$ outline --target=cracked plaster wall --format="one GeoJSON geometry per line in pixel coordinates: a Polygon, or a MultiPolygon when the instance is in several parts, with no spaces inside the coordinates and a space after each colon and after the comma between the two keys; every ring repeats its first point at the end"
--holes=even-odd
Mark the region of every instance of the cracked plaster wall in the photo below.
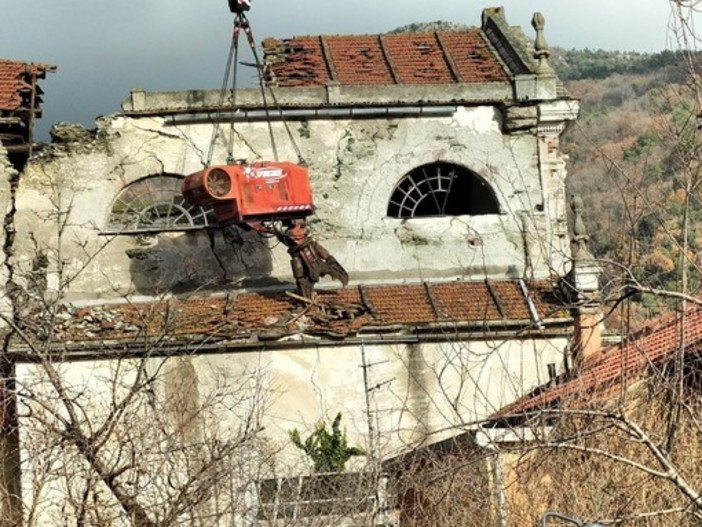
{"type": "MultiPolygon", "coordinates": [[[[370,391],[370,409],[379,438],[378,454],[385,458],[426,442],[433,442],[455,434],[456,424],[480,422],[533,388],[548,381],[548,362],[562,370],[567,338],[551,338],[531,341],[502,340],[394,345],[366,345],[364,349],[368,371],[367,388],[378,387],[370,391]]],[[[269,386],[274,389],[264,420],[266,435],[281,452],[280,465],[304,461],[304,457],[288,441],[288,431],[293,428],[309,432],[321,417],[330,422],[338,411],[342,413],[350,444],[368,449],[368,422],[362,357],[359,346],[342,346],[333,348],[307,348],[238,355],[235,361],[228,355],[200,355],[192,358],[193,366],[199,373],[202,394],[208,391],[212,376],[205,373],[210,370],[226,372],[227,378],[234,379],[254,370],[264,372],[269,386]]]]}
{"type": "MultiPolygon", "coordinates": [[[[211,393],[223,398],[236,394],[256,371],[257,380],[248,399],[261,403],[262,446],[265,452],[276,452],[275,459],[265,456],[269,466],[263,468],[261,478],[271,469],[279,476],[298,474],[310,464],[304,455],[290,443],[288,432],[297,427],[305,438],[321,418],[330,422],[338,412],[342,412],[342,424],[348,435],[348,444],[370,450],[365,389],[370,388],[369,404],[375,430],[375,453],[385,459],[419,445],[444,439],[458,426],[481,421],[528,390],[547,381],[547,363],[562,364],[566,338],[553,338],[549,340],[526,342],[516,340],[460,341],[414,345],[369,345],[364,348],[368,378],[364,385],[362,356],[357,346],[342,346],[331,349],[314,347],[241,354],[234,360],[231,354],[208,354],[168,358],[164,364],[157,358],[150,359],[153,368],[164,370],[163,382],[155,386],[154,396],[165,408],[172,404],[181,411],[195,413],[198,402],[206,403],[211,393]],[[187,404],[179,403],[181,397],[173,398],[182,388],[192,395],[187,404]]],[[[111,380],[118,372],[116,362],[92,361],[66,364],[62,367],[63,380],[72,391],[91,401],[110,400],[111,380]]],[[[246,426],[246,409],[239,405],[232,405],[231,410],[215,419],[220,429],[207,431],[225,436],[246,426]]],[[[39,366],[23,364],[18,366],[18,382],[36,383],[43,375],[39,366]]],[[[31,470],[26,470],[26,488],[31,488],[31,470]]],[[[122,375],[131,375],[128,364],[121,364],[122,375]]],[[[350,463],[364,465],[365,458],[357,458],[350,463]]],[[[197,438],[198,429],[183,430],[197,438]]],[[[29,469],[32,459],[24,459],[29,469]]]]}
{"type": "MultiPolygon", "coordinates": [[[[295,121],[288,123],[309,166],[318,213],[309,220],[313,233],[349,271],[353,281],[467,278],[544,277],[560,267],[567,248],[565,232],[555,227],[565,223],[563,182],[560,177],[541,178],[535,134],[503,135],[501,113],[493,106],[459,108],[453,116],[385,119],[354,119],[295,121]],[[386,218],[387,203],[396,184],[409,170],[438,160],[468,167],[492,185],[502,212],[494,215],[406,219],[386,218]]],[[[113,297],[128,293],[153,294],[170,290],[187,292],[209,287],[290,282],[288,254],[282,248],[247,250],[225,244],[219,235],[215,242],[216,258],[205,232],[152,236],[100,236],[114,199],[124,186],[146,176],[164,172],[183,175],[202,169],[212,132],[212,124],[170,124],[163,118],[114,116],[102,119],[95,134],[70,134],[30,162],[19,184],[15,225],[18,235],[12,265],[28,269],[38,248],[50,254],[49,289],[59,289],[62,279],[56,262],[62,261],[62,276],[77,275],[66,289],[68,300],[113,297]]],[[[251,160],[272,158],[266,123],[237,123],[234,156],[251,160]]],[[[295,152],[280,123],[273,124],[281,159],[296,160],[295,152]]],[[[220,162],[227,156],[224,142],[229,129],[222,127],[213,162],[220,162]]]]}
{"type": "MultiPolygon", "coordinates": [[[[3,228],[0,232],[0,244],[4,249],[1,254],[2,264],[0,267],[0,287],[3,292],[7,292],[7,288],[8,280],[10,276],[8,264],[8,235],[12,237],[13,220],[12,195],[11,184],[17,173],[9,161],[6,151],[0,142],[0,208],[3,212],[3,228]]],[[[0,312],[7,317],[12,317],[12,306],[7,294],[0,295],[0,312]]],[[[6,324],[0,320],[0,329],[6,329],[6,324]]]]}

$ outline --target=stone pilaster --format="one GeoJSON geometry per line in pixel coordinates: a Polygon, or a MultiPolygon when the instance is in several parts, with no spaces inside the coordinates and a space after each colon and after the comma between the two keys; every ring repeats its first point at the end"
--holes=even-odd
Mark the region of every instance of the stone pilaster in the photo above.
{"type": "Polygon", "coordinates": [[[601,273],[601,268],[587,247],[589,237],[586,232],[582,217],[584,206],[581,197],[573,195],[571,201],[571,209],[573,213],[573,227],[571,268],[564,281],[564,287],[567,297],[570,302],[575,325],[571,349],[574,367],[578,370],[585,361],[595,360],[601,349],[602,315],[599,280],[601,273]]]}

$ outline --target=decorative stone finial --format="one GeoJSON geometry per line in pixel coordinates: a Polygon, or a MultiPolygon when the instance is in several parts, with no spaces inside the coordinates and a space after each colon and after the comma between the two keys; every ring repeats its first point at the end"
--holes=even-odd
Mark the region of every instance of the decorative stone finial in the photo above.
{"type": "Polygon", "coordinates": [[[550,54],[546,40],[544,36],[545,18],[539,11],[533,14],[532,25],[536,32],[536,37],[534,45],[535,52],[534,57],[538,62],[536,73],[540,75],[547,74],[554,74],[553,70],[548,62],[550,54]]]}
{"type": "Polygon", "coordinates": [[[589,240],[583,220],[582,215],[584,208],[584,204],[582,199],[579,195],[573,194],[571,197],[571,209],[574,215],[573,230],[573,235],[572,242],[577,245],[574,250],[574,257],[583,257],[590,254],[587,245],[589,240]]]}
{"type": "Polygon", "coordinates": [[[597,311],[600,307],[601,300],[599,283],[602,270],[597,262],[588,249],[587,244],[589,237],[586,232],[582,217],[584,206],[583,201],[578,195],[572,194],[570,203],[574,218],[573,225],[573,236],[572,241],[573,245],[572,266],[570,270],[564,278],[562,285],[565,296],[573,305],[580,314],[597,311]]]}

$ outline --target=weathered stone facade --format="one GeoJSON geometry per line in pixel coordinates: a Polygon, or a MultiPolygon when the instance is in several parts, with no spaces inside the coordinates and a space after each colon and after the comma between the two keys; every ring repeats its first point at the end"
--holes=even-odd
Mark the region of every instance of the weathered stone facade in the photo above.
{"type": "MultiPolygon", "coordinates": [[[[3,225],[4,227],[0,233],[0,242],[4,249],[2,259],[4,265],[8,257],[8,236],[12,236],[13,232],[13,217],[12,182],[17,173],[8,160],[5,149],[0,143],[0,208],[3,212],[3,225]]],[[[0,302],[0,311],[6,316],[12,316],[12,306],[5,293],[0,302]]],[[[9,277],[7,264],[2,266],[0,273],[0,286],[4,292],[7,292],[7,282],[9,277]]]]}
{"type": "MultiPolygon", "coordinates": [[[[572,101],[544,104],[529,133],[504,134],[504,111],[493,105],[441,107],[441,116],[392,118],[314,119],[289,123],[310,170],[318,210],[311,223],[314,233],[346,267],[354,283],[393,280],[544,278],[562,271],[567,252],[563,162],[557,152],[558,133],[547,127],[564,125],[573,115],[572,101]],[[439,161],[469,168],[489,184],[499,201],[499,214],[402,219],[388,218],[386,210],[395,185],[411,170],[439,161]]],[[[147,176],[166,173],[184,175],[201,169],[213,124],[172,124],[167,118],[115,116],[104,120],[92,138],[54,146],[32,162],[21,179],[17,200],[18,256],[13,265],[26,267],[35,241],[41,246],[56,247],[59,234],[51,218],[59,205],[65,215],[62,252],[69,268],[80,268],[87,253],[100,252],[65,293],[70,300],[117,297],[126,294],[158,294],[175,289],[183,293],[212,285],[234,287],[258,278],[261,286],[291,279],[286,254],[252,238],[241,248],[228,246],[218,233],[213,250],[205,232],[124,236],[104,235],[113,201],[124,187],[147,176]]],[[[235,130],[244,139],[236,144],[235,157],[250,160],[271,158],[267,127],[262,123],[240,123],[235,130]]],[[[280,158],[295,160],[295,153],[287,143],[282,123],[276,122],[273,129],[281,144],[280,158]]],[[[215,159],[227,157],[222,145],[216,152],[215,159]]],[[[50,290],[57,287],[56,281],[49,280],[50,290]]]]}
{"type": "MultiPolygon", "coordinates": [[[[230,387],[258,377],[246,404],[263,405],[255,423],[265,431],[267,474],[293,474],[309,468],[287,437],[290,429],[312,430],[317,421],[342,413],[350,442],[383,459],[474,425],[548,378],[548,363],[565,368],[571,320],[540,318],[527,285],[564,276],[569,251],[564,184],[565,164],[559,149],[559,135],[577,115],[578,104],[563,93],[557,78],[534,59],[520,32],[508,28],[500,9],[485,10],[481,37],[509,76],[506,82],[419,85],[290,87],[277,90],[279,110],[266,112],[258,90],[239,90],[236,113],[219,102],[217,92],[132,93],[121,113],[100,119],[94,132],[63,124],[54,129],[54,143],[28,162],[15,193],[1,193],[15,237],[5,253],[4,275],[20,293],[13,307],[20,318],[39,320],[35,345],[20,342],[11,350],[19,362],[17,377],[20,384],[38,386],[36,397],[56,390],[49,365],[56,359],[70,399],[82,409],[94,408],[97,422],[109,412],[109,398],[133,381],[125,367],[159,372],[167,381],[149,388],[140,411],[146,420],[158,417],[156,401],[179,397],[169,427],[219,395],[221,382],[230,387]],[[203,168],[214,136],[214,162],[225,162],[228,134],[235,134],[233,158],[252,161],[274,157],[269,132],[275,136],[280,159],[299,161],[295,146],[309,166],[317,209],[310,222],[313,233],[348,270],[353,288],[374,284],[425,284],[432,321],[410,318],[386,328],[380,316],[357,333],[318,336],[299,323],[309,312],[291,313],[285,329],[276,339],[262,333],[281,321],[263,319],[243,340],[224,324],[218,336],[183,343],[168,329],[169,312],[211,295],[230,298],[251,290],[273,295],[292,286],[288,255],[283,248],[250,232],[203,229],[117,229],[121,194],[132,185],[157,177],[178,178],[203,168]],[[490,213],[392,217],[387,209],[401,179],[414,171],[446,169],[462,170],[498,204],[490,213]],[[496,314],[471,313],[461,320],[448,317],[433,295],[430,283],[485,282],[496,314]],[[100,338],[100,331],[117,326],[83,310],[100,304],[150,302],[165,328],[158,339],[120,321],[120,337],[100,338]],[[501,300],[489,283],[508,280],[520,294],[501,300]],[[63,334],[62,323],[89,321],[81,339],[63,334]],[[510,303],[519,303],[526,316],[510,319],[510,303]],[[254,400],[265,391],[267,400],[254,400]]],[[[246,412],[234,404],[212,422],[193,420],[183,435],[189,440],[210,434],[232,437],[250,425],[246,412]]],[[[63,482],[50,482],[33,499],[41,500],[47,522],[61,515],[63,482]]],[[[42,466],[25,448],[24,492],[28,495],[42,466]]],[[[359,316],[375,316],[373,307],[364,301],[359,316]]],[[[35,423],[26,425],[25,438],[31,445],[35,423]]],[[[98,478],[107,486],[119,480],[110,474],[98,478]]],[[[12,170],[0,163],[3,186],[12,170]]]]}

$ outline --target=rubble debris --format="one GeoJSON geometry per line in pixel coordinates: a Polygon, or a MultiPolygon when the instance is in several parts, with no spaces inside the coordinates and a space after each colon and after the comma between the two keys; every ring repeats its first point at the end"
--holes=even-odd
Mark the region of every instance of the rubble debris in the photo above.
{"type": "Polygon", "coordinates": [[[56,336],[60,335],[74,333],[78,330],[88,336],[94,336],[99,333],[110,332],[116,332],[130,334],[140,331],[140,327],[124,318],[124,314],[117,311],[111,310],[106,306],[85,307],[76,309],[71,306],[64,306],[65,310],[55,315],[58,323],[54,324],[53,331],[56,336]]]}
{"type": "Polygon", "coordinates": [[[78,123],[60,122],[53,125],[50,130],[50,135],[53,143],[64,144],[88,142],[93,138],[92,132],[87,129],[82,125],[78,123]]]}

